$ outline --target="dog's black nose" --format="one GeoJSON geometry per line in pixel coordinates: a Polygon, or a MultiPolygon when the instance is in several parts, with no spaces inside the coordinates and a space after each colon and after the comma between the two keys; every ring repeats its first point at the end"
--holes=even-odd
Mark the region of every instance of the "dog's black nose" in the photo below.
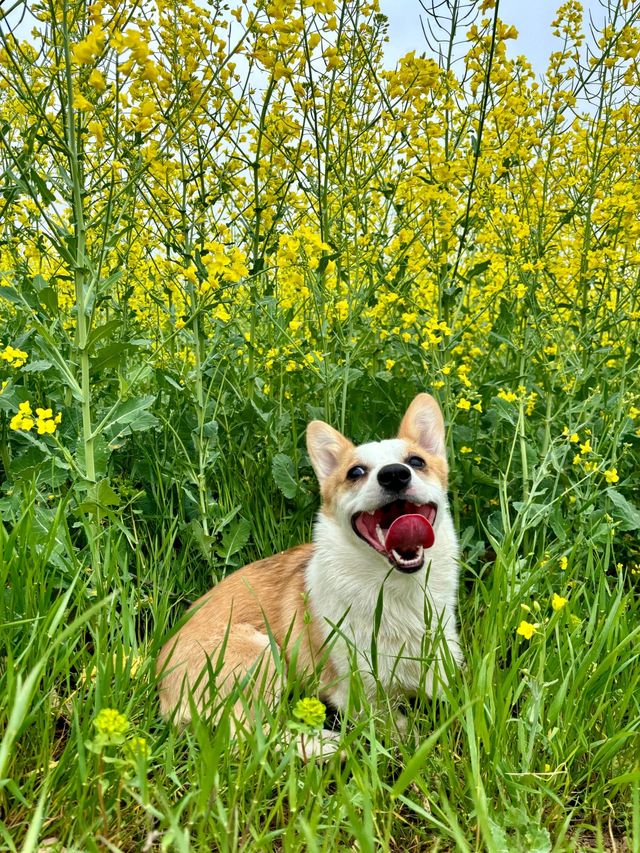
{"type": "Polygon", "coordinates": [[[394,463],[382,467],[377,474],[377,478],[380,485],[386,490],[396,492],[400,491],[407,487],[411,480],[411,469],[407,466],[403,464],[394,463]]]}

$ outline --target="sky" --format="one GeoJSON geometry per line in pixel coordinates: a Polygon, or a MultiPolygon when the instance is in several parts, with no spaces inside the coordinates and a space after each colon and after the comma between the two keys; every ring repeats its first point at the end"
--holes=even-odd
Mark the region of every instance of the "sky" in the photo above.
{"type": "MultiPolygon", "coordinates": [[[[514,55],[525,54],[537,74],[543,74],[546,68],[548,55],[561,44],[551,35],[551,22],[556,16],[556,12],[563,0],[500,0],[499,16],[507,24],[514,24],[520,36],[509,45],[509,54],[514,55]]],[[[412,50],[418,54],[428,50],[422,31],[419,16],[426,16],[419,0],[380,0],[381,11],[388,17],[390,41],[385,50],[387,64],[393,67],[400,56],[412,50]]],[[[589,12],[597,25],[605,16],[598,0],[581,0],[585,12],[586,32],[588,32],[589,12]]],[[[425,0],[424,5],[429,7],[429,0],[425,0]]]]}
{"type": "MultiPolygon", "coordinates": [[[[559,47],[560,42],[551,35],[551,22],[556,16],[556,12],[564,0],[499,0],[499,14],[504,23],[515,25],[519,35],[517,40],[509,42],[508,49],[510,55],[524,54],[531,63],[535,72],[541,76],[545,71],[549,54],[559,47]]],[[[389,42],[385,48],[386,65],[393,68],[401,56],[414,49],[417,54],[428,51],[420,22],[421,16],[425,18],[425,12],[420,0],[380,0],[380,8],[389,20],[389,42]]],[[[605,16],[599,0],[581,0],[585,15],[585,30],[587,33],[590,13],[596,24],[600,24],[605,16]]],[[[19,37],[30,38],[31,23],[25,21],[18,31],[19,37]]],[[[432,0],[423,0],[428,9],[432,0]]],[[[29,9],[31,0],[26,0],[29,9]]],[[[435,0],[436,4],[445,0],[435,0]]]]}

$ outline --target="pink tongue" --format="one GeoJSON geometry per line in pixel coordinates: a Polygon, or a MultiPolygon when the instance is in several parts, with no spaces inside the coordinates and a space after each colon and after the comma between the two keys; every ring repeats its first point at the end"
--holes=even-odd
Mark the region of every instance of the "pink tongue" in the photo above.
{"type": "Polygon", "coordinates": [[[433,545],[435,538],[431,523],[424,516],[417,514],[406,514],[395,519],[389,528],[385,540],[385,548],[388,553],[394,550],[401,552],[413,551],[421,545],[428,549],[433,545]]]}

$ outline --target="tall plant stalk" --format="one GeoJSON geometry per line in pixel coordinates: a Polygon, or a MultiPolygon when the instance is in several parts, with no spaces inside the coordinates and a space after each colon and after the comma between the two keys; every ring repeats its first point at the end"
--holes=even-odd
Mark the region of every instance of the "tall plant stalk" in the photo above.
{"type": "Polygon", "coordinates": [[[88,299],[91,288],[91,270],[86,251],[87,241],[84,201],[85,193],[83,163],[76,126],[76,114],[74,108],[73,82],[68,25],[69,5],[65,2],[63,6],[62,27],[66,90],[66,154],[72,183],[71,206],[73,217],[73,269],[76,303],[76,332],[74,348],[80,371],[82,423],[82,443],[84,451],[85,476],[89,486],[90,497],[95,497],[96,473],[92,427],[92,390],[88,339],[91,326],[92,309],[88,299]]]}

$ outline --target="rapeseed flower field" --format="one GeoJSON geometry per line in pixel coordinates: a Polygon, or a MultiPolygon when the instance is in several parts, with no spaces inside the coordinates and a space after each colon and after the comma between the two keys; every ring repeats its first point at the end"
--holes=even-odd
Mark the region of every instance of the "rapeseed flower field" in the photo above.
{"type": "Polygon", "coordinates": [[[428,26],[393,69],[385,62],[388,23],[375,0],[207,0],[16,0],[0,12],[0,838],[6,850],[312,850],[471,851],[640,850],[640,565],[638,487],[640,480],[640,4],[631,0],[602,0],[603,22],[589,25],[577,0],[560,5],[552,25],[555,48],[541,78],[513,48],[516,29],[501,17],[499,0],[415,4],[428,26]],[[229,705],[215,729],[202,721],[181,733],[159,719],[153,670],[157,650],[190,601],[242,564],[309,539],[319,496],[303,443],[305,423],[320,416],[359,442],[392,434],[408,402],[422,389],[437,395],[447,420],[451,504],[462,547],[460,622],[466,665],[442,696],[411,708],[406,740],[393,739],[388,718],[358,709],[340,725],[340,753],[327,763],[302,762],[288,733],[302,729],[309,738],[326,717],[312,685],[293,684],[281,706],[260,708],[254,729],[230,744],[229,705]]]}

